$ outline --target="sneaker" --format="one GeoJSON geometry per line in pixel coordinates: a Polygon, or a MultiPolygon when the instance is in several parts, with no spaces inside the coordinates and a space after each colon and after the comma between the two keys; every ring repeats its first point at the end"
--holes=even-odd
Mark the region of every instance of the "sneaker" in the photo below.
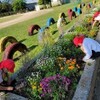
{"type": "Polygon", "coordinates": [[[87,63],[92,63],[96,60],[90,59],[85,62],[87,63]]]}

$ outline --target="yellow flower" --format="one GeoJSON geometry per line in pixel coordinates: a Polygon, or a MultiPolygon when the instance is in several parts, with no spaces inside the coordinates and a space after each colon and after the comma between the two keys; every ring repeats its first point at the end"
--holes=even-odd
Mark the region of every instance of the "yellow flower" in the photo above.
{"type": "Polygon", "coordinates": [[[65,67],[60,67],[60,70],[63,70],[64,68],[65,67]]]}
{"type": "Polygon", "coordinates": [[[38,88],[39,93],[42,89],[43,88],[38,88]]]}
{"type": "Polygon", "coordinates": [[[74,66],[69,66],[68,68],[69,70],[73,70],[74,68],[74,66]]]}
{"type": "Polygon", "coordinates": [[[35,83],[31,83],[34,85],[36,85],[36,82],[33,82],[35,83]]]}
{"type": "Polygon", "coordinates": [[[95,35],[96,32],[92,31],[94,32],[90,32],[90,35],[95,35]]]}
{"type": "Polygon", "coordinates": [[[88,18],[88,22],[92,22],[92,17],[90,18],[88,18]]]}
{"type": "Polygon", "coordinates": [[[60,60],[64,59],[62,57],[58,57],[59,61],[60,60]]]}
{"type": "Polygon", "coordinates": [[[68,60],[67,59],[66,64],[69,64],[70,62],[70,60],[68,60]]]}
{"type": "Polygon", "coordinates": [[[32,85],[32,89],[36,89],[36,86],[34,85],[32,85]]]}
{"type": "Polygon", "coordinates": [[[58,65],[61,66],[61,64],[58,65]]]}

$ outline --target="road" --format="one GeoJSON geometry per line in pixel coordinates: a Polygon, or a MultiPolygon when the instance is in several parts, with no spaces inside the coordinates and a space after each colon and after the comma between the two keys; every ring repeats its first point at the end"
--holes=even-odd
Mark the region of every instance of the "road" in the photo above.
{"type": "Polygon", "coordinates": [[[10,20],[5,22],[0,23],[0,29],[13,25],[18,23],[21,22],[34,18],[45,14],[50,12],[54,10],[52,9],[43,9],[45,10],[33,11],[21,14],[21,16],[15,19],[10,20]]]}

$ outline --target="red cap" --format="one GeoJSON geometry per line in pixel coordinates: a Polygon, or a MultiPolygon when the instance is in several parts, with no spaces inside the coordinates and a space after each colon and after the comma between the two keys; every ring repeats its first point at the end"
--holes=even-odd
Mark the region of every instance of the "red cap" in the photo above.
{"type": "Polygon", "coordinates": [[[81,36],[77,36],[73,39],[73,43],[74,43],[77,48],[79,44],[79,43],[83,43],[83,41],[85,37],[83,35],[81,36]]]}
{"type": "Polygon", "coordinates": [[[4,59],[1,63],[0,61],[0,69],[5,68],[7,68],[8,71],[12,73],[14,73],[15,64],[13,60],[9,59],[5,60],[4,59]]]}
{"type": "Polygon", "coordinates": [[[93,19],[99,15],[100,13],[100,11],[98,11],[94,13],[93,18],[93,19]]]}

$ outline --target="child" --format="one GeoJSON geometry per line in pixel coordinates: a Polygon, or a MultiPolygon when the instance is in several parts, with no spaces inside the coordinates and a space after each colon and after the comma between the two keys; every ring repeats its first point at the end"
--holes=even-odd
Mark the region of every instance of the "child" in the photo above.
{"type": "Polygon", "coordinates": [[[84,62],[86,62],[90,63],[96,60],[93,60],[98,57],[100,57],[100,44],[96,41],[90,38],[86,38],[85,36],[77,36],[73,39],[73,43],[77,46],[75,47],[80,46],[82,51],[86,54],[84,58],[83,59],[84,62]]]}
{"type": "Polygon", "coordinates": [[[51,44],[53,41],[52,37],[50,33],[50,28],[46,26],[46,27],[41,28],[39,31],[38,36],[38,40],[40,45],[51,44]]]}
{"type": "Polygon", "coordinates": [[[92,29],[99,20],[100,23],[100,11],[98,11],[94,13],[93,18],[93,20],[92,29]]]}
{"type": "Polygon", "coordinates": [[[11,85],[10,87],[11,81],[9,77],[8,72],[14,73],[15,64],[13,60],[9,59],[5,60],[4,60],[0,62],[0,90],[4,90],[11,91],[14,89],[11,85]],[[7,79],[5,83],[5,77],[7,79]]]}
{"type": "Polygon", "coordinates": [[[59,16],[59,18],[57,22],[57,28],[59,32],[60,36],[61,38],[64,33],[63,28],[64,17],[63,19],[63,15],[62,12],[59,16]]]}

